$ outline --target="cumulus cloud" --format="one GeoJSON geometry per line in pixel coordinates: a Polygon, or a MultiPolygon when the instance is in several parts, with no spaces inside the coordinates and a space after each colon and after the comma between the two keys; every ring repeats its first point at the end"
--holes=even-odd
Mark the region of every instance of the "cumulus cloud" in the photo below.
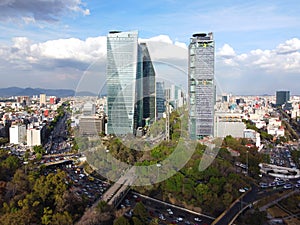
{"type": "Polygon", "coordinates": [[[226,44],[225,43],[222,47],[222,48],[219,49],[218,56],[220,56],[226,58],[231,58],[235,56],[236,54],[234,50],[230,45],[226,44]]]}
{"type": "Polygon", "coordinates": [[[279,44],[276,49],[276,52],[280,54],[283,54],[295,52],[300,50],[300,40],[296,38],[294,38],[289,40],[288,40],[284,43],[283,44],[279,44]]]}
{"type": "Polygon", "coordinates": [[[36,21],[45,21],[49,22],[58,21],[63,14],[69,12],[73,12],[78,13],[78,12],[84,15],[89,15],[90,13],[89,9],[85,8],[81,0],[25,0],[27,1],[21,0],[2,0],[0,3],[0,21],[13,21],[20,20],[26,23],[33,23],[36,21]]]}
{"type": "Polygon", "coordinates": [[[299,89],[298,84],[300,81],[299,73],[300,69],[300,56],[299,47],[300,39],[294,38],[280,44],[273,49],[256,49],[238,55],[234,50],[234,48],[229,45],[225,45],[217,51],[216,74],[220,84],[222,84],[222,89],[226,91],[232,91],[236,93],[251,94],[258,94],[273,93],[279,89],[285,88],[295,93],[299,94],[299,89]],[[249,88],[251,85],[256,88],[249,88]]]}
{"type": "Polygon", "coordinates": [[[187,45],[185,43],[176,41],[174,43],[168,35],[157,35],[159,36],[152,37],[147,39],[139,38],[139,42],[148,42],[148,43],[150,42],[154,44],[157,43],[163,43],[171,45],[174,45],[182,48],[187,49],[187,45]]]}
{"type": "Polygon", "coordinates": [[[147,39],[139,38],[139,41],[142,42],[160,42],[169,44],[173,44],[173,42],[168,35],[157,35],[159,36],[152,37],[147,39]]]}
{"type": "Polygon", "coordinates": [[[244,69],[251,69],[255,68],[268,73],[278,73],[279,71],[287,73],[297,73],[300,69],[300,51],[299,53],[300,45],[300,40],[296,38],[288,40],[284,43],[280,44],[274,49],[265,49],[267,50],[258,49],[252,50],[247,53],[240,54],[236,54],[234,50],[230,45],[226,44],[221,48],[217,52],[218,61],[224,65],[238,67],[244,69]]]}
{"type": "MultiPolygon", "coordinates": [[[[4,68],[0,74],[9,74],[14,71],[14,76],[20,78],[14,78],[14,80],[24,79],[20,77],[28,76],[28,81],[37,82],[43,82],[47,83],[61,81],[60,86],[69,79],[73,85],[77,77],[78,82],[82,75],[89,76],[98,81],[105,78],[106,58],[106,36],[100,36],[98,37],[91,37],[84,40],[74,38],[51,40],[43,42],[35,43],[31,40],[25,37],[17,37],[13,38],[10,45],[0,46],[0,68],[4,68]]],[[[154,65],[159,73],[176,75],[174,71],[179,71],[182,75],[182,70],[187,68],[187,51],[186,46],[178,42],[173,42],[167,35],[162,35],[150,38],[138,40],[141,42],[146,42],[154,65]]],[[[92,82],[96,88],[100,85],[96,82],[92,82]]],[[[184,74],[179,78],[186,80],[184,74]]],[[[89,88],[91,88],[91,82],[89,82],[89,88]]]]}
{"type": "Polygon", "coordinates": [[[87,65],[100,58],[104,59],[106,52],[106,37],[102,37],[88,38],[86,40],[82,40],[74,38],[53,40],[40,43],[32,43],[28,38],[24,37],[16,37],[12,39],[12,43],[11,47],[2,47],[0,51],[0,55],[2,59],[7,61],[16,65],[21,62],[31,64],[31,65],[40,63],[48,60],[49,65],[51,68],[53,65],[49,63],[50,62],[55,63],[62,67],[63,67],[65,63],[65,67],[69,66],[68,64],[74,65],[82,63],[87,65]]]}
{"type": "MultiPolygon", "coordinates": [[[[14,80],[25,80],[19,77],[28,76],[28,82],[35,82],[39,80],[46,82],[56,82],[59,80],[67,85],[68,80],[72,80],[74,85],[84,73],[86,76],[94,76],[96,81],[100,72],[105,78],[106,50],[106,36],[88,38],[84,40],[73,38],[53,40],[37,43],[25,37],[14,37],[10,45],[0,46],[0,75],[4,76],[8,74],[14,73],[14,80]],[[38,79],[38,77],[43,77],[43,79],[38,79]]],[[[255,88],[258,89],[260,84],[263,92],[266,88],[266,84],[272,83],[273,86],[277,81],[278,87],[284,83],[292,80],[290,86],[297,85],[300,80],[298,76],[300,69],[300,64],[299,39],[293,38],[282,43],[273,49],[257,49],[240,54],[230,45],[226,44],[216,51],[216,74],[218,81],[222,85],[225,92],[239,89],[241,94],[245,88],[245,83],[255,83],[255,88]],[[293,79],[286,79],[291,76],[293,79]]],[[[187,79],[187,60],[188,52],[185,44],[179,43],[164,35],[140,40],[140,42],[146,42],[153,62],[157,72],[158,76],[166,75],[166,77],[171,77],[173,81],[177,81],[185,86],[187,79]]],[[[100,86],[95,81],[95,87],[100,86]]]]}
{"type": "MultiPolygon", "coordinates": [[[[85,65],[87,66],[97,60],[106,61],[106,36],[100,36],[98,37],[91,37],[84,40],[74,38],[51,40],[45,42],[35,43],[27,38],[25,37],[16,37],[12,39],[12,44],[9,46],[0,46],[0,56],[2,61],[15,64],[22,63],[31,65],[40,64],[45,68],[48,66],[51,68],[56,65],[62,67],[71,65],[76,67],[76,63],[79,65],[85,65]]],[[[140,39],[139,42],[146,42],[153,60],[172,59],[186,59],[187,55],[186,47],[184,43],[174,42],[167,36],[163,35],[158,36],[147,39],[140,39]]]]}

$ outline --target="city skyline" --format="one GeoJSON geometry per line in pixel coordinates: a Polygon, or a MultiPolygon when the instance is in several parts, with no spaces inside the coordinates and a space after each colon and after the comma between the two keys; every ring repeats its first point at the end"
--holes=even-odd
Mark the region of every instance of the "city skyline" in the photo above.
{"type": "MultiPolygon", "coordinates": [[[[83,76],[89,74],[96,77],[95,72],[91,70],[97,61],[97,71],[103,79],[98,86],[102,84],[105,80],[106,48],[106,33],[112,30],[139,30],[142,41],[150,41],[149,48],[153,61],[167,63],[178,67],[187,74],[187,47],[190,35],[197,32],[209,31],[214,32],[216,47],[216,80],[219,92],[238,94],[275,94],[276,90],[288,89],[292,94],[299,94],[297,84],[300,80],[298,72],[300,67],[300,41],[297,31],[300,21],[298,13],[299,6],[296,1],[275,2],[271,1],[252,1],[248,3],[237,1],[234,5],[227,1],[214,1],[207,3],[192,1],[187,4],[175,0],[157,1],[141,4],[136,1],[125,3],[108,2],[96,3],[88,0],[82,1],[73,0],[49,2],[43,1],[29,1],[25,7],[20,0],[0,2],[0,62],[2,82],[1,87],[17,86],[21,87],[64,88],[76,89],[83,76]],[[253,84],[250,91],[249,83],[253,84]],[[196,25],[191,21],[198,21],[196,25]]],[[[183,76],[176,82],[181,83],[187,78],[183,76]]]]}

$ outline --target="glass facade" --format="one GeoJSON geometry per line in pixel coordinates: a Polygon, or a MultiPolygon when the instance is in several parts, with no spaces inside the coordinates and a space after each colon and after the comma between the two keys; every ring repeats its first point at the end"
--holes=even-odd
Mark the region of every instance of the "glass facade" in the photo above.
{"type": "Polygon", "coordinates": [[[206,136],[213,136],[214,132],[214,116],[215,94],[214,69],[214,57],[215,59],[213,34],[211,33],[205,34],[202,33],[198,34],[194,34],[191,40],[189,47],[189,78],[188,82],[189,90],[189,127],[190,137],[193,139],[200,139],[206,136]]]}
{"type": "Polygon", "coordinates": [[[165,105],[164,86],[164,82],[156,82],[156,102],[157,118],[159,119],[163,117],[163,113],[165,112],[165,105]]]}
{"type": "Polygon", "coordinates": [[[281,106],[286,103],[290,100],[290,92],[288,91],[277,91],[276,94],[276,104],[277,106],[281,106]]]}
{"type": "Polygon", "coordinates": [[[107,112],[108,116],[107,129],[108,134],[124,135],[127,134],[135,134],[137,128],[145,124],[145,119],[155,120],[155,73],[146,44],[138,44],[138,31],[124,32],[113,31],[108,34],[107,41],[107,112]],[[154,95],[154,100],[150,97],[154,95]]]}
{"type": "MultiPolygon", "coordinates": [[[[151,59],[146,43],[142,43],[140,44],[141,54],[142,71],[143,77],[142,76],[143,94],[143,120],[148,119],[150,123],[153,123],[156,119],[156,99],[155,72],[151,59]]],[[[142,126],[145,126],[144,121],[143,122],[142,126]]]]}
{"type": "Polygon", "coordinates": [[[133,133],[134,127],[134,112],[136,93],[137,64],[138,58],[138,34],[137,30],[132,32],[109,32],[107,39],[107,96],[108,118],[107,130],[108,134],[124,134],[133,133]]]}

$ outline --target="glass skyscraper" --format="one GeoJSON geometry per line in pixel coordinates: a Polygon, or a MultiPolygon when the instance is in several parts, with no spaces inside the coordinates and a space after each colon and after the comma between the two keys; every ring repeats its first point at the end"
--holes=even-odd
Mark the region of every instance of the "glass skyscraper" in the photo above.
{"type": "Polygon", "coordinates": [[[107,42],[107,110],[108,114],[107,133],[119,135],[134,134],[137,128],[145,125],[145,121],[151,121],[155,120],[156,111],[155,102],[155,73],[146,44],[138,44],[138,31],[125,32],[113,31],[108,33],[107,42]]]}
{"type": "Polygon", "coordinates": [[[140,126],[144,126],[154,122],[156,119],[156,89],[155,72],[149,52],[146,43],[140,43],[139,46],[141,58],[140,61],[141,65],[142,77],[142,82],[143,96],[142,94],[143,107],[142,112],[143,110],[143,120],[142,125],[138,125],[140,126]],[[143,121],[148,120],[147,123],[143,121]]]}
{"type": "Polygon", "coordinates": [[[189,101],[189,127],[190,137],[193,139],[200,139],[206,136],[213,136],[214,132],[214,116],[215,94],[214,68],[215,56],[213,34],[211,33],[200,33],[193,35],[190,41],[189,48],[189,64],[188,79],[189,101]]]}
{"type": "Polygon", "coordinates": [[[164,82],[156,82],[156,102],[157,118],[159,119],[163,117],[163,113],[165,112],[165,97],[164,92],[165,88],[164,86],[164,82]]]}
{"type": "Polygon", "coordinates": [[[277,91],[276,94],[276,104],[277,106],[281,106],[286,103],[290,100],[290,91],[277,91]]]}

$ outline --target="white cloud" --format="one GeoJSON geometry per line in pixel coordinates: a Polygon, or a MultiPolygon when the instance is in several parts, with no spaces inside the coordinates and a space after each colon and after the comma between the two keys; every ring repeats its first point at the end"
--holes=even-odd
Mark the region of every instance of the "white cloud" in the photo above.
{"type": "Polygon", "coordinates": [[[300,40],[296,38],[294,38],[289,40],[288,40],[284,43],[283,44],[279,44],[276,49],[276,52],[280,54],[288,53],[298,51],[300,50],[300,40]]]}
{"type": "Polygon", "coordinates": [[[147,39],[139,38],[139,42],[160,42],[169,44],[173,44],[173,42],[168,35],[157,35],[159,36],[152,37],[147,39]]]}
{"type": "Polygon", "coordinates": [[[232,47],[226,44],[221,48],[217,54],[219,61],[225,65],[238,67],[244,70],[261,69],[262,72],[272,73],[276,73],[280,72],[285,73],[298,73],[300,69],[300,55],[299,51],[300,47],[300,40],[296,38],[288,40],[284,43],[279,45],[274,49],[269,49],[265,50],[259,49],[252,50],[247,53],[237,55],[232,47]]]}
{"type": "Polygon", "coordinates": [[[71,62],[71,65],[75,67],[74,62],[78,62],[78,64],[82,66],[81,62],[87,65],[91,63],[100,58],[105,59],[106,51],[106,37],[101,37],[87,38],[86,40],[82,40],[74,38],[53,40],[40,43],[32,43],[28,38],[24,37],[16,37],[12,39],[12,43],[11,47],[0,47],[0,55],[2,60],[11,63],[15,66],[19,64],[28,64],[28,66],[32,64],[40,64],[44,67],[48,65],[50,68],[56,66],[48,63],[54,60],[60,65],[58,66],[69,67],[68,62],[71,62]]]}
{"type": "Polygon", "coordinates": [[[226,44],[224,44],[219,50],[217,54],[219,56],[226,58],[230,58],[236,56],[236,54],[234,50],[230,45],[226,44]]]}
{"type": "Polygon", "coordinates": [[[182,42],[175,41],[174,45],[175,45],[182,48],[187,49],[188,49],[188,48],[186,44],[182,42]]]}
{"type": "MultiPolygon", "coordinates": [[[[100,69],[102,75],[105,75],[106,51],[106,36],[100,36],[98,37],[93,37],[82,40],[75,38],[51,40],[39,43],[34,43],[26,37],[16,37],[12,39],[11,45],[0,46],[0,66],[2,71],[0,74],[10,74],[11,69],[16,70],[23,71],[21,77],[36,73],[35,78],[41,74],[49,74],[53,73],[53,77],[60,73],[65,83],[69,78],[74,83],[76,79],[82,75],[84,71],[96,62],[99,66],[93,74],[99,73],[100,69]]],[[[263,85],[276,82],[281,85],[280,79],[285,79],[287,82],[292,75],[294,81],[292,85],[299,83],[299,80],[295,80],[295,76],[299,74],[300,68],[300,64],[299,39],[293,38],[279,45],[273,49],[257,49],[244,53],[238,54],[233,47],[228,44],[223,45],[216,53],[216,74],[220,83],[226,91],[230,91],[235,88],[245,86],[247,82],[253,82],[257,85],[261,85],[261,90],[264,90],[263,85]]],[[[171,75],[181,83],[185,84],[186,80],[187,60],[188,55],[186,45],[182,43],[172,41],[170,37],[163,35],[145,39],[140,39],[140,41],[146,42],[153,62],[158,72],[159,77],[163,71],[167,76],[171,75]]],[[[42,78],[45,82],[52,79],[42,78]]]]}

